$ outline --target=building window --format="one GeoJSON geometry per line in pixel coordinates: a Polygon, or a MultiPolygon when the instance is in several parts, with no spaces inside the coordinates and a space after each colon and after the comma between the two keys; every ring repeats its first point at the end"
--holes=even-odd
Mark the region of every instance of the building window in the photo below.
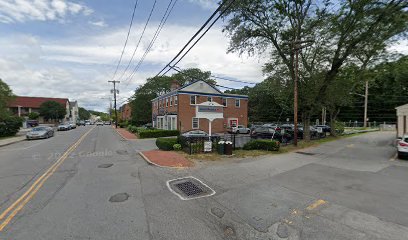
{"type": "Polygon", "coordinates": [[[226,107],[227,107],[227,98],[222,98],[222,105],[226,107]]]}
{"type": "Polygon", "coordinates": [[[191,95],[193,96],[190,96],[190,104],[192,105],[196,104],[196,99],[197,101],[196,97],[197,98],[195,95],[191,95]]]}
{"type": "Polygon", "coordinates": [[[177,105],[178,105],[178,96],[173,97],[176,98],[174,100],[174,104],[177,105]]]}
{"type": "Polygon", "coordinates": [[[170,100],[170,106],[174,105],[173,104],[173,97],[171,95],[170,100]]]}
{"type": "Polygon", "coordinates": [[[235,99],[235,105],[236,107],[240,107],[240,99],[235,99]]]}
{"type": "Polygon", "coordinates": [[[192,129],[198,129],[199,127],[199,118],[197,118],[193,117],[192,120],[192,129]]]}
{"type": "Polygon", "coordinates": [[[207,101],[210,102],[212,102],[212,97],[207,97],[207,101]]]}
{"type": "Polygon", "coordinates": [[[166,97],[166,107],[168,107],[169,101],[168,97],[167,99],[166,97]]]}

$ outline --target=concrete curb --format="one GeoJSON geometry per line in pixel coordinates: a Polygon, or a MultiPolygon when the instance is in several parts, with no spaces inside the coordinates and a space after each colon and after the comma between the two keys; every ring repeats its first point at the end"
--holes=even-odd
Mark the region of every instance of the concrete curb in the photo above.
{"type": "Polygon", "coordinates": [[[178,169],[182,169],[191,168],[189,167],[185,167],[169,166],[163,166],[153,162],[148,158],[140,151],[138,152],[139,154],[148,164],[153,165],[157,167],[163,168],[178,169]]]}
{"type": "Polygon", "coordinates": [[[16,143],[21,142],[26,140],[24,137],[23,139],[19,139],[19,140],[7,143],[3,144],[0,144],[0,147],[6,146],[16,143]]]}

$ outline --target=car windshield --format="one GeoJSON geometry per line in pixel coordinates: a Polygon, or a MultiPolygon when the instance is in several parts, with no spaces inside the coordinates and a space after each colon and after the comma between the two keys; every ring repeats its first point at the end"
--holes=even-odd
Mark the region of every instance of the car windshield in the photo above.
{"type": "Polygon", "coordinates": [[[44,127],[35,127],[37,128],[33,128],[32,131],[43,131],[47,129],[44,127]]]}

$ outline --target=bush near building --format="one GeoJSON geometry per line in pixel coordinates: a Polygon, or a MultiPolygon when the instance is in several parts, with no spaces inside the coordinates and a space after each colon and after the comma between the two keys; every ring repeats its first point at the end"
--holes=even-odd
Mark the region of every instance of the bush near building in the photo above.
{"type": "Polygon", "coordinates": [[[137,134],[139,138],[157,138],[162,137],[179,136],[180,134],[181,133],[177,130],[169,130],[151,129],[141,129],[143,130],[138,130],[138,132],[137,134]]]}
{"type": "MultiPolygon", "coordinates": [[[[160,150],[169,151],[174,150],[173,146],[177,144],[178,144],[178,142],[177,138],[157,138],[156,141],[156,145],[160,150]]],[[[181,149],[181,146],[180,147],[181,149]]]]}
{"type": "Polygon", "coordinates": [[[275,151],[279,151],[280,147],[280,143],[278,141],[270,140],[251,140],[251,141],[245,144],[243,148],[245,150],[258,150],[275,151]]]}
{"type": "Polygon", "coordinates": [[[0,118],[0,137],[14,136],[19,130],[22,125],[22,120],[20,117],[12,116],[7,116],[7,115],[0,118]]]}

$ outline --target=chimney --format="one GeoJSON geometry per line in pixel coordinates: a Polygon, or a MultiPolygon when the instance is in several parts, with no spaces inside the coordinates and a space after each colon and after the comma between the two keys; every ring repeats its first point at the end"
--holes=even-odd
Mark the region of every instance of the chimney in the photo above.
{"type": "Polygon", "coordinates": [[[177,81],[178,80],[173,80],[171,83],[170,91],[171,90],[172,91],[177,89],[181,86],[180,85],[177,81]]]}

